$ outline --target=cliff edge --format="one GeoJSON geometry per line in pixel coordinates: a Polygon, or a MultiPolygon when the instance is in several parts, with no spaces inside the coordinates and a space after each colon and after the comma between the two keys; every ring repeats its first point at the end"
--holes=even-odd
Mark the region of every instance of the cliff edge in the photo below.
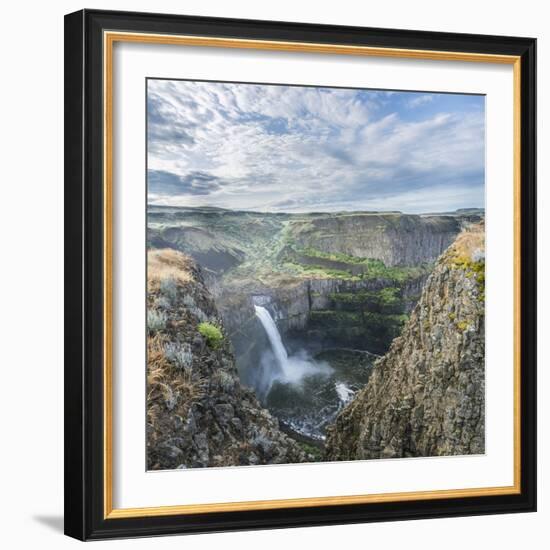
{"type": "Polygon", "coordinates": [[[426,282],[420,298],[400,336],[394,340],[387,354],[375,363],[369,382],[340,414],[329,429],[326,448],[326,460],[343,460],[452,455],[484,453],[485,447],[484,395],[485,391],[484,370],[485,351],[484,298],[485,267],[484,227],[482,222],[464,230],[438,260],[434,270],[426,282]]]}
{"type": "Polygon", "coordinates": [[[308,457],[296,442],[280,431],[278,421],[262,408],[252,391],[242,386],[239,380],[232,350],[212,298],[205,286],[200,268],[188,257],[174,250],[154,250],[148,252],[147,377],[147,465],[151,470],[196,467],[288,463],[307,461],[308,457]]]}

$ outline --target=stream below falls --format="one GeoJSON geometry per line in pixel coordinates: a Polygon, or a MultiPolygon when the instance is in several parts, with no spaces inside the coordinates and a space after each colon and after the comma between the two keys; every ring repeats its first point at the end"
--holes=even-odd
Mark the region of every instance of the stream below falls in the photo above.
{"type": "Polygon", "coordinates": [[[339,412],[368,381],[376,355],[362,350],[336,348],[323,351],[311,356],[306,349],[300,349],[291,354],[288,353],[276,324],[268,309],[262,306],[255,305],[255,313],[265,331],[270,347],[263,352],[260,364],[261,374],[255,389],[263,403],[282,423],[282,427],[304,441],[319,447],[323,447],[327,425],[332,423],[339,412]]]}

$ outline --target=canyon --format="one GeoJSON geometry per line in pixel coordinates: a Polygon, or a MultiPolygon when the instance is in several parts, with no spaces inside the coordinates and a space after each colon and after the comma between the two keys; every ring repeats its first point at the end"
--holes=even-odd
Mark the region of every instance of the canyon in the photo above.
{"type": "MultiPolygon", "coordinates": [[[[246,452],[253,457],[250,462],[233,451],[210,450],[198,461],[198,451],[185,447],[181,464],[158,457],[155,450],[170,432],[163,420],[154,424],[165,427],[158,432],[151,428],[151,467],[171,468],[190,463],[199,465],[289,462],[412,455],[422,452],[433,454],[458,451],[459,446],[439,447],[432,442],[413,447],[376,438],[362,425],[366,390],[380,381],[380,362],[396,352],[395,347],[410,331],[411,322],[418,323],[418,307],[431,301],[448,281],[435,275],[459,237],[483,226],[484,210],[470,209],[440,214],[410,215],[397,212],[277,213],[244,212],[224,209],[148,206],[148,253],[179,254],[193,276],[185,284],[200,288],[203,307],[194,312],[180,302],[166,315],[180,328],[172,330],[163,345],[188,333],[192,347],[200,323],[208,323],[220,331],[223,346],[213,350],[203,343],[208,368],[198,377],[217,380],[218,372],[231,372],[231,387],[239,389],[230,401],[233,415],[241,396],[259,416],[272,419],[253,429],[277,449],[270,457],[253,446],[246,452]],[[350,443],[359,432],[366,438],[350,443]],[[432,296],[425,296],[431,284],[432,296]],[[373,448],[371,453],[356,449],[373,448]],[[336,434],[347,434],[341,441],[336,434]]],[[[434,434],[440,434],[444,422],[426,405],[410,406],[419,422],[432,421],[434,434]]],[[[218,439],[222,448],[237,437],[234,431],[217,422],[213,433],[209,421],[201,427],[218,439]]],[[[445,304],[467,299],[461,294],[471,292],[470,300],[479,301],[474,289],[457,283],[446,296],[445,304]]],[[[441,360],[417,355],[428,344],[410,339],[407,350],[418,364],[441,360]]],[[[460,448],[465,452],[479,452],[479,432],[460,448]]],[[[478,367],[476,376],[461,385],[456,395],[470,392],[481,375],[478,367]]],[[[149,292],[151,311],[156,311],[168,298],[149,292]]],[[[426,325],[422,328],[440,338],[441,324],[426,325]]],[[[193,400],[189,410],[200,418],[205,409],[193,400]]],[[[409,394],[404,386],[394,400],[409,403],[409,394]]],[[[459,335],[482,332],[481,320],[459,335]]],[[[159,418],[172,417],[160,398],[155,405],[164,412],[159,418]]],[[[184,437],[180,431],[176,443],[161,448],[181,448],[184,437]]],[[[440,344],[452,349],[452,336],[440,344]]],[[[483,351],[478,344],[475,360],[479,362],[483,351]]],[[[432,378],[431,392],[441,380],[432,378]]],[[[195,422],[195,436],[201,431],[200,423],[195,422]]],[[[220,397],[224,392],[222,386],[213,392],[220,397]]],[[[381,409],[389,405],[381,400],[376,406],[381,409]]],[[[374,393],[369,395],[368,402],[377,400],[374,393]]],[[[456,355],[444,359],[448,362],[456,361],[456,355]]],[[[215,399],[205,408],[212,409],[215,399]]]]}
{"type": "Polygon", "coordinates": [[[485,450],[485,378],[484,374],[485,348],[485,250],[483,225],[476,225],[460,235],[439,260],[425,285],[421,296],[400,336],[394,340],[387,354],[375,363],[368,383],[339,415],[329,430],[326,451],[328,460],[343,460],[427,456],[483,454],[485,450]]]}

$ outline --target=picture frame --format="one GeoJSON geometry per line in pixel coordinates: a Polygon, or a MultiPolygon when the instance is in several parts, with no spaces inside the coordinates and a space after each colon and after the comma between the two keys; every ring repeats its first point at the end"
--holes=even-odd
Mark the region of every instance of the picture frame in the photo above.
{"type": "Polygon", "coordinates": [[[84,10],[65,16],[65,534],[81,540],[307,526],[536,511],[536,505],[536,101],[536,39],[275,22],[142,13],[84,10]],[[447,488],[439,490],[378,492],[371,494],[325,495],[188,504],[158,505],[153,497],[150,505],[120,508],[113,505],[118,480],[113,467],[115,393],[113,379],[116,375],[115,351],[120,344],[114,337],[117,298],[112,266],[123,261],[122,251],[114,247],[116,169],[123,161],[117,158],[113,128],[116,116],[115,86],[123,87],[121,68],[113,63],[115,46],[127,42],[143,47],[162,44],[177,48],[194,47],[228,51],[269,52],[273,54],[323,56],[458,63],[484,66],[506,66],[512,69],[514,111],[506,114],[513,122],[513,192],[513,208],[503,215],[513,226],[513,265],[508,266],[513,278],[513,358],[513,392],[509,404],[513,414],[513,483],[504,486],[447,488]]]}

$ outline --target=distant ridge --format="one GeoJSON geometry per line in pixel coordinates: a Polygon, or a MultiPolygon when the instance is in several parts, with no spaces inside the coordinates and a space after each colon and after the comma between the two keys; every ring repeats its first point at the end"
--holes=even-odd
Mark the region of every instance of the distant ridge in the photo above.
{"type": "Polygon", "coordinates": [[[412,213],[408,213],[397,210],[345,210],[329,212],[325,211],[295,212],[286,212],[282,211],[276,212],[265,212],[254,210],[248,210],[234,209],[210,206],[188,206],[170,205],[148,204],[146,209],[151,210],[157,209],[164,210],[191,211],[196,212],[236,213],[273,216],[283,215],[286,216],[299,216],[322,215],[328,216],[357,215],[395,215],[418,216],[470,216],[475,215],[480,216],[484,216],[485,212],[485,208],[462,208],[451,211],[440,212],[412,213]]]}

